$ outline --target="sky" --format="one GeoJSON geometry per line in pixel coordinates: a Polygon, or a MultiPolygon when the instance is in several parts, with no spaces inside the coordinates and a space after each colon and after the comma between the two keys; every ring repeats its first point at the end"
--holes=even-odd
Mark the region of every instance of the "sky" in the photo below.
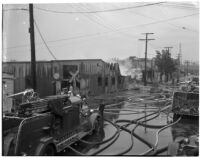
{"type": "MultiPolygon", "coordinates": [[[[145,50],[145,42],[138,40],[146,37],[143,33],[149,32],[154,34],[149,35],[149,38],[154,39],[148,42],[148,59],[156,56],[156,50],[161,50],[165,47],[173,47],[170,51],[174,59],[180,51],[182,55],[182,61],[187,60],[199,62],[199,8],[197,1],[189,2],[159,2],[153,1],[148,3],[144,2],[128,2],[124,3],[120,2],[105,3],[101,2],[97,3],[74,3],[50,4],[34,3],[35,34],[36,52],[36,60],[56,60],[83,59],[95,59],[100,58],[106,61],[112,58],[124,59],[130,56],[134,56],[143,58],[145,50]]],[[[3,61],[17,60],[18,61],[30,61],[30,48],[29,17],[28,4],[5,4],[4,2],[2,15],[3,19],[3,37],[2,41],[3,55],[3,61]]]]}

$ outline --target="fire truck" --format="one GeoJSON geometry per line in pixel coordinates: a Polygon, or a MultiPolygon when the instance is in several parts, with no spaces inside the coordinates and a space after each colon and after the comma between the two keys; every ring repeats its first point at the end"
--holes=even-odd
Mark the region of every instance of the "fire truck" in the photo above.
{"type": "MultiPolygon", "coordinates": [[[[42,99],[38,98],[33,91],[28,91],[22,93],[25,100],[21,104],[17,105],[15,112],[4,114],[3,117],[3,155],[30,156],[44,155],[49,156],[54,155],[59,152],[63,150],[85,136],[94,132],[94,131],[98,133],[102,119],[100,114],[98,110],[86,108],[82,111],[83,104],[83,100],[78,96],[61,95],[49,96],[42,99]],[[32,94],[27,96],[23,94],[27,94],[30,93],[32,94]]],[[[15,93],[12,97],[17,95],[15,93]]]]}

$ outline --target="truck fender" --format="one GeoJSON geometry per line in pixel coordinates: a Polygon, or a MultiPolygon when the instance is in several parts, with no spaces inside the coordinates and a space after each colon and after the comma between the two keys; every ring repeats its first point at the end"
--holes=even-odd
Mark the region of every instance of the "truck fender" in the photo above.
{"type": "Polygon", "coordinates": [[[55,143],[54,145],[53,138],[51,137],[46,137],[48,138],[44,138],[40,139],[40,141],[36,148],[35,156],[41,156],[43,152],[43,151],[45,148],[46,147],[49,145],[53,145],[55,148],[56,151],[55,143]]]}
{"type": "Polygon", "coordinates": [[[3,156],[12,156],[8,154],[13,154],[14,155],[14,149],[13,152],[13,153],[9,153],[10,150],[13,150],[10,148],[14,148],[13,147],[12,145],[14,144],[12,144],[14,140],[14,135],[13,134],[9,134],[9,135],[5,137],[3,143],[4,143],[3,152],[3,156]]]}
{"type": "Polygon", "coordinates": [[[100,115],[97,113],[93,113],[89,118],[89,120],[92,126],[93,129],[94,127],[94,125],[97,118],[100,118],[100,115]]]}

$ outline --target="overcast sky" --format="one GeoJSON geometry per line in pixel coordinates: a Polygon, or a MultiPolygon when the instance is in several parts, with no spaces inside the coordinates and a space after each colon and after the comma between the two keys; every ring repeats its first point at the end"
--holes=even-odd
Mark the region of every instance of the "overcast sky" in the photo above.
{"type": "MultiPolygon", "coordinates": [[[[199,61],[199,11],[197,3],[179,3],[167,2],[163,3],[153,2],[147,3],[141,2],[139,3],[133,2],[131,3],[85,3],[45,4],[34,4],[34,17],[37,27],[35,26],[36,60],[55,60],[51,53],[59,60],[78,59],[91,59],[100,58],[106,61],[111,58],[118,58],[122,59],[131,56],[144,57],[145,46],[145,42],[137,40],[145,36],[140,33],[151,32],[155,33],[148,37],[156,39],[148,42],[148,57],[151,58],[155,56],[155,50],[160,50],[164,47],[170,46],[174,47],[171,51],[173,57],[176,57],[179,52],[181,42],[181,51],[183,60],[199,61]],[[45,45],[40,35],[41,34],[49,49],[49,51],[45,45]],[[153,5],[146,5],[151,3],[153,5]]],[[[3,8],[3,60],[9,60],[30,61],[30,35],[28,31],[29,25],[29,11],[20,9],[28,9],[28,4],[5,4],[3,8]]]]}

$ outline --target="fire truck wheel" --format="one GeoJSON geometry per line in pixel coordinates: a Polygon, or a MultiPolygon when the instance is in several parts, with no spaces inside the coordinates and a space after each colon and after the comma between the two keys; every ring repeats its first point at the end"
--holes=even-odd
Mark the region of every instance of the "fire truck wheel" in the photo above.
{"type": "Polygon", "coordinates": [[[39,151],[39,155],[42,156],[55,156],[56,155],[56,151],[53,145],[51,144],[47,144],[49,145],[42,145],[40,149],[42,150],[39,151]]]}
{"type": "Polygon", "coordinates": [[[12,140],[9,146],[9,147],[8,151],[7,156],[14,156],[14,149],[15,145],[14,144],[14,140],[12,140]]]}
{"type": "Polygon", "coordinates": [[[45,149],[44,148],[44,152],[43,155],[46,156],[55,156],[56,153],[54,148],[53,145],[47,145],[45,149]]]}

